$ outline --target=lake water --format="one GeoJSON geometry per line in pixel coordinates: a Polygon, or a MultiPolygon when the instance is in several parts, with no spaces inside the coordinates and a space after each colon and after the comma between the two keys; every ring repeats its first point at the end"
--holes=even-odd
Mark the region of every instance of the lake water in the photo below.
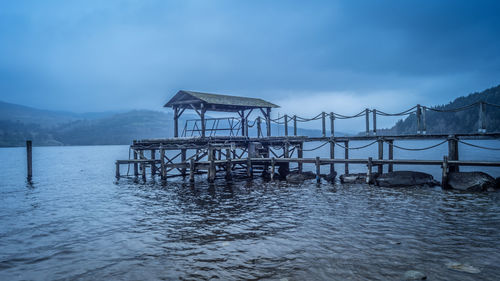
{"type": "MultiPolygon", "coordinates": [[[[362,185],[316,184],[313,180],[297,186],[281,182],[237,181],[229,184],[219,179],[213,185],[208,185],[204,176],[197,177],[195,186],[181,179],[169,180],[165,185],[149,180],[144,182],[125,177],[116,182],[114,176],[114,160],[128,158],[128,146],[88,146],[84,147],[35,147],[33,152],[34,166],[34,184],[29,186],[25,181],[25,148],[0,148],[0,280],[230,280],[253,279],[276,280],[400,280],[406,271],[415,270],[425,273],[428,280],[500,280],[500,193],[465,193],[442,190],[438,187],[394,189],[362,185]],[[469,273],[448,268],[450,263],[463,264],[479,273],[469,273]]],[[[500,160],[500,152],[484,151],[460,145],[460,159],[500,160]]],[[[395,150],[395,158],[441,159],[447,148],[443,145],[430,152],[407,152],[395,150]]],[[[430,172],[440,181],[440,167],[395,167],[430,172]]],[[[376,156],[376,151],[372,148],[364,151],[350,153],[352,158],[376,156]]],[[[437,142],[401,142],[404,146],[423,147],[437,142]]],[[[474,142],[492,147],[500,147],[500,141],[474,142]]],[[[366,172],[363,166],[351,166],[351,172],[366,172]]],[[[488,168],[492,176],[500,176],[499,168],[488,168]]],[[[306,157],[328,152],[326,147],[317,153],[306,153],[306,157]]],[[[336,155],[343,156],[340,147],[336,155]]]]}

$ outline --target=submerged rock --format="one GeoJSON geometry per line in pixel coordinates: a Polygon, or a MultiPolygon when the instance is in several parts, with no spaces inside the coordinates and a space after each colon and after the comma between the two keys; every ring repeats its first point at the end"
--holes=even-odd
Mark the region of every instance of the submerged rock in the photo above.
{"type": "Polygon", "coordinates": [[[290,173],[289,167],[289,163],[280,163],[279,165],[278,172],[280,176],[280,179],[285,180],[287,175],[290,173]]]}
{"type": "Polygon", "coordinates": [[[464,264],[456,262],[450,262],[445,265],[450,269],[455,270],[463,272],[472,273],[480,273],[480,271],[479,269],[468,264],[464,264]]]}
{"type": "Polygon", "coordinates": [[[345,174],[339,176],[341,183],[366,183],[366,174],[360,173],[358,174],[345,174]]]}
{"type": "Polygon", "coordinates": [[[299,183],[304,181],[305,180],[315,179],[316,177],[316,175],[312,172],[305,172],[301,173],[297,172],[292,172],[294,173],[289,173],[286,177],[287,182],[294,183],[299,183]]]}
{"type": "Polygon", "coordinates": [[[337,172],[333,171],[335,172],[325,175],[321,175],[326,181],[330,182],[334,182],[337,175],[337,172]]]}
{"type": "Polygon", "coordinates": [[[420,172],[406,171],[397,171],[393,172],[387,173],[382,174],[375,179],[375,181],[378,186],[389,187],[400,187],[423,186],[430,186],[439,185],[439,183],[433,179],[432,175],[420,172]]]}
{"type": "Polygon", "coordinates": [[[483,172],[453,172],[448,174],[448,186],[453,189],[465,191],[494,191],[497,187],[497,183],[495,179],[489,175],[483,172]]]}
{"type": "Polygon", "coordinates": [[[410,271],[406,271],[403,278],[405,279],[403,280],[423,280],[427,279],[427,276],[423,273],[418,271],[412,270],[408,270],[410,271]]]}

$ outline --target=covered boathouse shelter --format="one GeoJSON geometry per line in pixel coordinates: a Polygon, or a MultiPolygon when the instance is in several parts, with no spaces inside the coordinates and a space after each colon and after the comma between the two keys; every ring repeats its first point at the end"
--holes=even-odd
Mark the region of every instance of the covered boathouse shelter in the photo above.
{"type": "Polygon", "coordinates": [[[245,136],[248,131],[246,127],[247,125],[247,118],[254,109],[259,109],[262,113],[266,121],[267,132],[267,136],[271,136],[271,120],[270,118],[271,108],[279,108],[279,106],[258,98],[254,98],[226,95],[180,90],[163,106],[166,107],[172,107],[174,111],[174,137],[179,137],[178,126],[178,119],[186,109],[192,109],[200,116],[201,122],[201,138],[206,136],[205,111],[234,112],[238,113],[241,119],[242,135],[245,136]]]}

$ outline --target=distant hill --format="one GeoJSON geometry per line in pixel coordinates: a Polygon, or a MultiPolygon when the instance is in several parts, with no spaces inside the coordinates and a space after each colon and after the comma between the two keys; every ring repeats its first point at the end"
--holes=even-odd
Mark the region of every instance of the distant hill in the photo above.
{"type": "MultiPolygon", "coordinates": [[[[426,125],[427,133],[445,134],[450,133],[473,133],[478,131],[478,119],[479,113],[478,106],[463,111],[455,112],[449,112],[445,113],[426,110],[426,125]]],[[[432,108],[442,110],[448,110],[463,107],[480,101],[484,101],[493,104],[500,105],[500,85],[480,92],[473,93],[466,96],[460,97],[445,105],[439,105],[432,108]]],[[[416,114],[411,114],[406,119],[398,121],[391,129],[379,130],[382,134],[415,134],[417,130],[416,114]]],[[[486,106],[485,111],[485,121],[487,132],[500,132],[500,108],[495,108],[491,106],[486,106]]]]}

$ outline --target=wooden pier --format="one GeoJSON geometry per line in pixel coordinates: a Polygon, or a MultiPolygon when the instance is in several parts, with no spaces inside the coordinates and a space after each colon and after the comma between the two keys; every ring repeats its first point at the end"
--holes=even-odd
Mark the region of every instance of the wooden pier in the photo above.
{"type": "MultiPolygon", "coordinates": [[[[377,114],[390,115],[376,110],[369,110],[350,116],[323,112],[315,117],[308,119],[296,116],[290,117],[285,115],[277,119],[271,119],[271,108],[279,107],[271,103],[258,99],[184,91],[179,91],[165,106],[174,108],[174,138],[137,140],[129,147],[133,152],[133,159],[116,160],[116,177],[121,178],[120,165],[133,165],[133,176],[146,180],[147,174],[165,180],[172,177],[189,177],[189,181],[194,182],[196,174],[206,174],[208,181],[213,182],[218,176],[229,180],[234,176],[241,176],[251,180],[255,175],[266,175],[272,180],[278,175],[282,178],[291,172],[302,172],[304,165],[314,165],[318,182],[327,175],[321,175],[321,166],[329,166],[329,180],[336,178],[335,164],[344,164],[344,174],[349,174],[349,165],[356,164],[366,165],[366,181],[371,184],[374,174],[394,171],[394,165],[430,165],[441,167],[443,187],[446,187],[448,173],[458,171],[461,166],[491,166],[500,167],[500,161],[491,162],[483,161],[467,161],[459,160],[458,143],[484,149],[500,150],[496,148],[483,148],[467,141],[482,139],[500,139],[500,133],[486,133],[483,123],[479,122],[480,126],[478,133],[464,134],[426,134],[425,111],[430,109],[418,105],[402,114],[417,114],[417,133],[413,135],[377,135],[376,120],[377,114]],[[424,150],[447,144],[449,152],[440,159],[433,160],[405,159],[394,159],[394,148],[413,150],[424,150]],[[365,116],[366,126],[366,135],[343,137],[334,136],[335,119],[347,119],[365,116]],[[207,110],[230,112],[236,112],[240,119],[236,123],[231,120],[227,122],[230,128],[206,127],[210,120],[204,117],[207,110]],[[321,120],[322,137],[297,136],[297,122],[305,122],[313,120],[321,120]],[[372,145],[378,146],[378,158],[354,159],[349,157],[349,150],[365,148],[372,145]],[[193,109],[200,116],[200,120],[192,120],[192,127],[185,126],[180,138],[178,120],[185,109],[193,109]],[[405,140],[435,140],[439,143],[426,148],[405,148],[395,144],[405,140]],[[329,157],[304,158],[304,153],[329,145],[329,157]],[[284,136],[271,136],[271,122],[284,126],[284,136]],[[253,122],[247,119],[253,110],[259,111],[264,116],[258,116],[253,122]],[[310,142],[321,143],[316,148],[306,150],[303,145],[310,142]],[[335,155],[335,145],[345,150],[342,156],[335,155]],[[352,146],[358,141],[370,141],[369,145],[352,146]],[[256,132],[254,137],[250,137],[249,128],[254,128],[256,132]],[[288,135],[289,127],[292,123],[293,135],[288,135]],[[387,149],[388,158],[384,160],[384,149],[387,149]],[[327,120],[331,124],[327,136],[327,120]],[[371,112],[373,129],[369,126],[371,112]],[[266,134],[262,133],[264,119],[266,134]],[[216,135],[223,132],[230,135],[216,135]]],[[[485,107],[481,101],[479,104],[480,120],[485,107]]],[[[218,124],[222,118],[212,119],[213,124],[218,124]]]]}

